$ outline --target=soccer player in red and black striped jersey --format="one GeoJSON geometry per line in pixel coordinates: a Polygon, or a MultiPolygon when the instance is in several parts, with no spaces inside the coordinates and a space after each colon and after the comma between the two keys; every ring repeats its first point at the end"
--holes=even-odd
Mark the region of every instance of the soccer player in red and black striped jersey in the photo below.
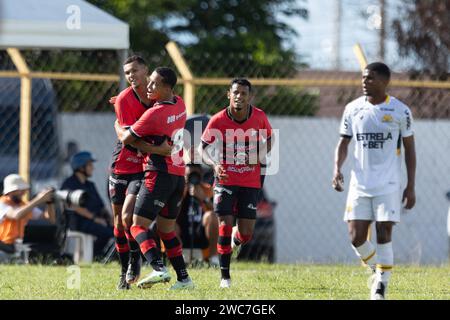
{"type": "Polygon", "coordinates": [[[182,252],[182,246],[175,233],[176,219],[179,212],[184,189],[184,177],[185,167],[182,157],[183,133],[186,120],[186,107],[181,97],[174,95],[173,90],[177,80],[176,74],[172,69],[165,67],[158,67],[150,76],[148,87],[148,98],[156,100],[153,107],[145,112],[137,122],[121,134],[121,141],[125,144],[129,144],[139,140],[143,140],[154,145],[159,145],[165,141],[169,141],[173,146],[172,154],[168,156],[163,156],[153,153],[147,154],[145,161],[145,178],[138,194],[133,215],[133,224],[130,231],[140,245],[141,251],[155,271],[137,283],[140,288],[147,288],[159,282],[166,282],[170,281],[171,276],[163,264],[153,233],[149,228],[152,221],[156,219],[158,234],[165,246],[167,255],[177,274],[177,281],[170,289],[192,289],[194,285],[187,272],[182,252]]]}
{"type": "Polygon", "coordinates": [[[263,181],[261,173],[261,164],[265,164],[265,158],[271,147],[272,129],[267,117],[263,111],[250,104],[251,98],[251,84],[247,79],[237,78],[232,81],[228,92],[229,106],[216,114],[211,118],[201,138],[202,144],[199,152],[206,163],[214,167],[215,174],[214,197],[214,210],[219,217],[219,238],[217,247],[218,251],[221,271],[221,288],[227,288],[231,287],[230,266],[231,255],[234,248],[249,241],[252,236],[255,223],[257,202],[263,181]],[[233,228],[234,213],[237,218],[237,227],[233,228]],[[213,153],[219,156],[213,158],[213,153]]]}
{"type": "MultiPolygon", "coordinates": [[[[139,144],[139,150],[129,144],[124,146],[119,139],[114,150],[111,164],[109,180],[109,192],[114,218],[114,232],[116,249],[121,266],[121,273],[117,289],[129,289],[129,285],[137,281],[140,274],[140,253],[139,246],[131,234],[130,230],[132,223],[132,215],[137,194],[143,179],[143,157],[140,151],[147,150],[146,146],[139,144]]],[[[149,107],[155,102],[147,97],[147,84],[148,68],[143,58],[135,55],[126,59],[123,65],[124,74],[130,86],[121,92],[115,99],[114,106],[118,125],[123,128],[127,128],[134,124],[149,107]]],[[[150,148],[154,153],[156,147],[150,148]]]]}

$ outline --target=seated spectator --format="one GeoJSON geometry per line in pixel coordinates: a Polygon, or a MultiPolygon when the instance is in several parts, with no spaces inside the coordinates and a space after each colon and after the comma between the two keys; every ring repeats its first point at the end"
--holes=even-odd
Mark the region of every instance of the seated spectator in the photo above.
{"type": "Polygon", "coordinates": [[[86,191],[87,195],[87,199],[85,207],[72,206],[65,210],[68,220],[68,226],[70,230],[79,231],[83,233],[90,234],[96,237],[94,245],[94,256],[101,259],[107,249],[105,247],[113,236],[112,216],[105,207],[103,202],[98,192],[94,183],[88,180],[92,175],[94,168],[93,162],[95,161],[90,152],[82,151],[73,155],[71,159],[71,167],[74,173],[64,181],[60,190],[75,190],[80,189],[86,191]]]}
{"type": "Polygon", "coordinates": [[[55,222],[55,210],[53,202],[53,189],[47,189],[42,191],[29,202],[23,200],[23,197],[30,188],[29,184],[24,181],[18,174],[11,174],[4,178],[4,187],[3,194],[0,198],[0,251],[9,254],[14,253],[15,249],[14,245],[17,240],[23,239],[25,227],[29,220],[34,219],[39,219],[43,218],[49,220],[53,225],[55,222]],[[37,207],[41,205],[46,205],[45,212],[37,207]]]}
{"type": "MultiPolygon", "coordinates": [[[[211,185],[203,181],[204,173],[201,165],[186,165],[186,172],[185,176],[186,182],[185,190],[180,212],[177,219],[178,226],[177,231],[178,235],[181,240],[183,247],[187,249],[191,248],[191,239],[189,213],[193,209],[192,221],[193,241],[193,248],[198,248],[202,250],[204,260],[208,261],[213,266],[219,266],[217,251],[218,231],[218,220],[216,215],[213,211],[212,203],[213,189],[211,185]]],[[[189,249],[184,254],[189,255],[189,249]]]]}

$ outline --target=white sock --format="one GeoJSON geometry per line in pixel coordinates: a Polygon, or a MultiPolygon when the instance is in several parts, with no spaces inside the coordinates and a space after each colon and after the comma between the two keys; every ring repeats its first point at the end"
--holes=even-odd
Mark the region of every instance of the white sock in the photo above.
{"type": "Polygon", "coordinates": [[[377,248],[376,271],[376,281],[382,281],[386,286],[391,276],[391,272],[394,262],[394,256],[393,252],[392,241],[384,244],[377,244],[377,248]]]}
{"type": "Polygon", "coordinates": [[[376,254],[376,250],[372,243],[368,240],[360,246],[356,247],[352,245],[352,247],[356,254],[365,264],[369,266],[373,269],[375,268],[376,254]]]}

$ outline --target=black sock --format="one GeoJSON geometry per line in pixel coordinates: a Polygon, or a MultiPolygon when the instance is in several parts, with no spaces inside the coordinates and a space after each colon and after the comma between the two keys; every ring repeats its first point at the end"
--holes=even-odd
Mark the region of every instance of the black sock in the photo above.
{"type": "Polygon", "coordinates": [[[154,270],[161,271],[164,267],[163,261],[162,261],[159,249],[157,248],[156,243],[154,239],[154,235],[152,231],[148,229],[141,226],[134,226],[130,228],[134,238],[138,243],[140,247],[140,250],[149,263],[150,263],[154,270]]]}
{"type": "Polygon", "coordinates": [[[221,254],[220,253],[219,258],[221,273],[221,277],[224,279],[230,279],[230,268],[231,254],[221,254]]]}
{"type": "Polygon", "coordinates": [[[156,248],[152,248],[145,253],[144,256],[151,265],[153,269],[157,271],[161,271],[164,269],[164,265],[159,252],[156,248]]]}
{"type": "Polygon", "coordinates": [[[128,264],[130,253],[130,252],[127,239],[124,231],[116,228],[114,228],[115,246],[118,256],[121,267],[121,273],[123,274],[127,272],[128,264]]]}
{"type": "Polygon", "coordinates": [[[130,229],[125,229],[125,234],[128,241],[130,251],[139,251],[140,249],[138,242],[137,242],[131,234],[130,229]]]}
{"type": "Polygon", "coordinates": [[[219,225],[219,235],[217,247],[217,251],[219,255],[219,259],[221,272],[221,277],[224,279],[230,279],[230,264],[232,251],[231,247],[231,243],[232,225],[219,225]]]}
{"type": "Polygon", "coordinates": [[[185,264],[183,256],[176,256],[178,257],[169,258],[170,261],[177,275],[177,279],[178,281],[182,281],[188,278],[189,275],[188,274],[185,264]]]}
{"type": "Polygon", "coordinates": [[[158,232],[165,246],[167,255],[172,265],[176,272],[178,281],[182,281],[188,278],[188,274],[183,256],[182,255],[182,247],[180,242],[177,237],[175,231],[167,233],[158,232]]]}

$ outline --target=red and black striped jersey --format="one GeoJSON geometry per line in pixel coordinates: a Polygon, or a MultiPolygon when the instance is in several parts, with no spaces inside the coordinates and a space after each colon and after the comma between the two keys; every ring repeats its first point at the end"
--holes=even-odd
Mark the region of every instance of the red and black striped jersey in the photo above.
{"type": "Polygon", "coordinates": [[[159,101],[154,104],[152,108],[147,110],[135,124],[131,126],[130,131],[134,137],[140,138],[152,144],[159,145],[167,139],[169,143],[175,145],[171,156],[163,156],[155,154],[147,154],[144,162],[146,171],[156,171],[167,172],[174,175],[184,176],[185,172],[185,165],[183,159],[183,135],[186,119],[186,108],[182,98],[175,95],[173,101],[159,101]]]}
{"type": "Polygon", "coordinates": [[[261,188],[261,165],[259,161],[261,143],[271,138],[272,132],[272,128],[264,111],[253,106],[250,106],[249,115],[246,121],[238,122],[233,119],[226,108],[213,116],[210,120],[201,137],[202,142],[205,146],[211,144],[216,148],[220,157],[218,160],[223,166],[228,176],[227,181],[218,180],[219,184],[257,188],[261,188]]]}
{"type": "MultiPolygon", "coordinates": [[[[121,127],[127,128],[134,124],[150,106],[145,106],[141,101],[132,87],[128,87],[120,93],[116,99],[114,106],[116,115],[118,122],[121,127]]],[[[138,150],[130,146],[124,146],[118,139],[113,152],[111,166],[111,172],[117,174],[131,174],[143,172],[143,156],[138,153],[138,150]]]]}

